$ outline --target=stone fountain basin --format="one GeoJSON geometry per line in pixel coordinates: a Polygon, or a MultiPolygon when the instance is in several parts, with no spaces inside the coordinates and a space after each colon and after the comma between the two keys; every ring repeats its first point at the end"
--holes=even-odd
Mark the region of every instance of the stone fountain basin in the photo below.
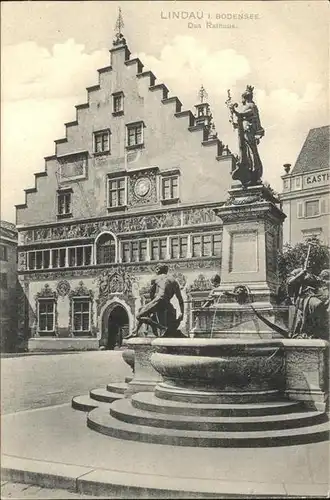
{"type": "Polygon", "coordinates": [[[152,354],[150,361],[155,370],[161,374],[165,383],[179,387],[195,389],[205,389],[209,391],[268,391],[274,389],[278,390],[283,384],[284,373],[283,352],[283,343],[277,340],[247,339],[188,339],[158,339],[152,342],[156,352],[152,354]]]}

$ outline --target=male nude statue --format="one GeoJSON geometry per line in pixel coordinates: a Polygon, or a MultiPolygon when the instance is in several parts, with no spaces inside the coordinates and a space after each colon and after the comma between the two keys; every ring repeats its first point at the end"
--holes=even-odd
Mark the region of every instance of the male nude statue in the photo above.
{"type": "Polygon", "coordinates": [[[136,337],[143,323],[150,324],[154,333],[160,329],[160,336],[174,336],[183,317],[184,313],[184,304],[179,284],[175,278],[168,274],[168,266],[161,264],[156,267],[156,277],[152,282],[150,293],[151,301],[140,309],[137,315],[137,325],[135,330],[127,338],[136,337]],[[171,300],[175,295],[180,305],[180,315],[176,318],[176,311],[171,302],[171,300]]]}

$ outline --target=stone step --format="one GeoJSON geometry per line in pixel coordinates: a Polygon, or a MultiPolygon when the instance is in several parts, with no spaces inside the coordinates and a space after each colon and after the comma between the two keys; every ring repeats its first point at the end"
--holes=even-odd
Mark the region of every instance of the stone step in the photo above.
{"type": "Polygon", "coordinates": [[[122,399],[124,396],[124,394],[116,392],[110,392],[109,390],[101,388],[95,388],[97,389],[92,389],[89,394],[91,399],[101,402],[110,403],[118,399],[122,399]]]}
{"type": "Polygon", "coordinates": [[[131,400],[132,406],[138,409],[152,412],[179,415],[196,415],[213,417],[226,416],[243,416],[266,415],[282,414],[302,410],[303,406],[300,402],[286,400],[280,401],[272,401],[261,403],[222,404],[193,403],[174,401],[162,399],[149,392],[142,392],[132,395],[131,400]]]}
{"type": "Polygon", "coordinates": [[[298,412],[286,414],[259,416],[244,416],[246,417],[224,416],[211,417],[205,416],[196,416],[174,415],[161,413],[149,412],[142,410],[133,407],[130,400],[124,399],[113,402],[110,407],[110,415],[121,421],[135,425],[171,429],[210,431],[233,431],[237,432],[288,429],[292,428],[305,427],[319,424],[327,420],[327,415],[321,412],[313,411],[298,412]]]}
{"type": "Polygon", "coordinates": [[[239,391],[232,392],[218,391],[208,391],[205,389],[193,389],[181,388],[177,386],[173,386],[165,382],[160,382],[155,388],[154,392],[157,397],[173,401],[196,403],[234,404],[247,403],[259,403],[269,401],[277,401],[280,397],[280,391],[276,389],[261,391],[239,391]]]}
{"type": "Polygon", "coordinates": [[[124,394],[127,388],[127,384],[126,381],[124,382],[113,382],[108,384],[107,386],[107,390],[110,392],[122,394],[124,394]]]}
{"type": "Polygon", "coordinates": [[[249,447],[256,446],[260,447],[275,446],[284,446],[295,445],[312,442],[314,443],[329,439],[329,422],[325,422],[321,424],[293,429],[270,430],[238,432],[234,432],[183,430],[160,428],[130,424],[116,419],[106,411],[100,408],[96,408],[87,415],[87,424],[89,428],[106,435],[116,438],[150,443],[183,446],[216,447],[249,447]]]}
{"type": "Polygon", "coordinates": [[[91,398],[87,395],[80,395],[82,396],[77,396],[73,397],[71,402],[72,408],[81,411],[88,412],[96,408],[103,408],[107,410],[109,412],[111,403],[107,403],[99,401],[96,400],[91,398]]]}

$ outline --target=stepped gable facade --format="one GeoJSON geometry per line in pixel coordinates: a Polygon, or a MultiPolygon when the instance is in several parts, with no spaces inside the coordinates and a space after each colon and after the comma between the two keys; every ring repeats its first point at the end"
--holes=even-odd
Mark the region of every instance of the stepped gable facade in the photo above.
{"type": "Polygon", "coordinates": [[[187,304],[184,324],[189,328],[191,300],[198,299],[198,290],[191,286],[201,277],[206,281],[221,268],[221,222],[212,209],[224,201],[231,181],[234,157],[218,138],[211,123],[209,105],[196,106],[196,113],[183,109],[179,98],[171,96],[165,84],[157,82],[153,71],[146,71],[138,58],[131,59],[125,38],[115,40],[110,53],[110,65],[98,70],[99,83],[87,89],[87,102],[76,106],[76,120],[65,124],[66,136],[55,141],[55,154],[45,158],[45,171],[35,174],[35,187],[25,190],[25,204],[17,206],[18,250],[18,274],[22,292],[18,314],[20,334],[29,339],[31,347],[47,339],[72,343],[78,338],[81,345],[96,345],[100,338],[119,324],[124,335],[133,328],[136,311],[144,301],[145,293],[157,262],[166,262],[180,281],[187,304]]]}

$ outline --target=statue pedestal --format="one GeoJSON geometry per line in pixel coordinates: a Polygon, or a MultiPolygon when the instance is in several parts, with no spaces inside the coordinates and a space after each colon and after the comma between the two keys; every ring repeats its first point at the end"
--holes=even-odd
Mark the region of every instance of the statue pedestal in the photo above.
{"type": "Polygon", "coordinates": [[[220,217],[223,223],[223,233],[221,267],[221,284],[218,289],[219,295],[213,306],[207,310],[196,311],[194,316],[198,317],[195,334],[197,336],[203,332],[210,332],[228,336],[249,334],[254,333],[260,336],[273,337],[274,332],[258,320],[253,312],[249,303],[237,303],[233,297],[224,296],[222,292],[232,292],[238,286],[245,285],[249,290],[252,297],[253,307],[273,323],[281,324],[287,329],[287,308],[276,307],[276,296],[278,285],[278,272],[277,257],[282,245],[282,225],[285,215],[276,205],[276,201],[271,192],[262,185],[245,188],[239,187],[229,190],[230,197],[219,209],[215,209],[216,214],[220,217]]]}
{"type": "Polygon", "coordinates": [[[156,351],[152,344],[156,337],[135,337],[124,341],[123,340],[123,345],[134,351],[134,374],[132,379],[129,383],[125,392],[125,397],[128,397],[138,392],[152,392],[157,383],[161,380],[160,374],[156,372],[150,362],[151,355],[156,351]]]}
{"type": "Polygon", "coordinates": [[[327,410],[328,403],[329,381],[329,343],[320,339],[283,339],[282,343],[284,347],[286,374],[286,387],[285,394],[289,399],[303,402],[305,407],[323,412],[327,410]]]}
{"type": "Polygon", "coordinates": [[[245,188],[236,188],[229,190],[230,198],[223,206],[215,210],[216,214],[222,219],[223,226],[221,284],[219,291],[232,291],[234,286],[244,284],[250,288],[255,302],[266,305],[274,303],[274,298],[278,284],[277,273],[277,256],[282,244],[282,224],[286,215],[275,205],[275,200],[266,188],[262,185],[245,188]]]}

